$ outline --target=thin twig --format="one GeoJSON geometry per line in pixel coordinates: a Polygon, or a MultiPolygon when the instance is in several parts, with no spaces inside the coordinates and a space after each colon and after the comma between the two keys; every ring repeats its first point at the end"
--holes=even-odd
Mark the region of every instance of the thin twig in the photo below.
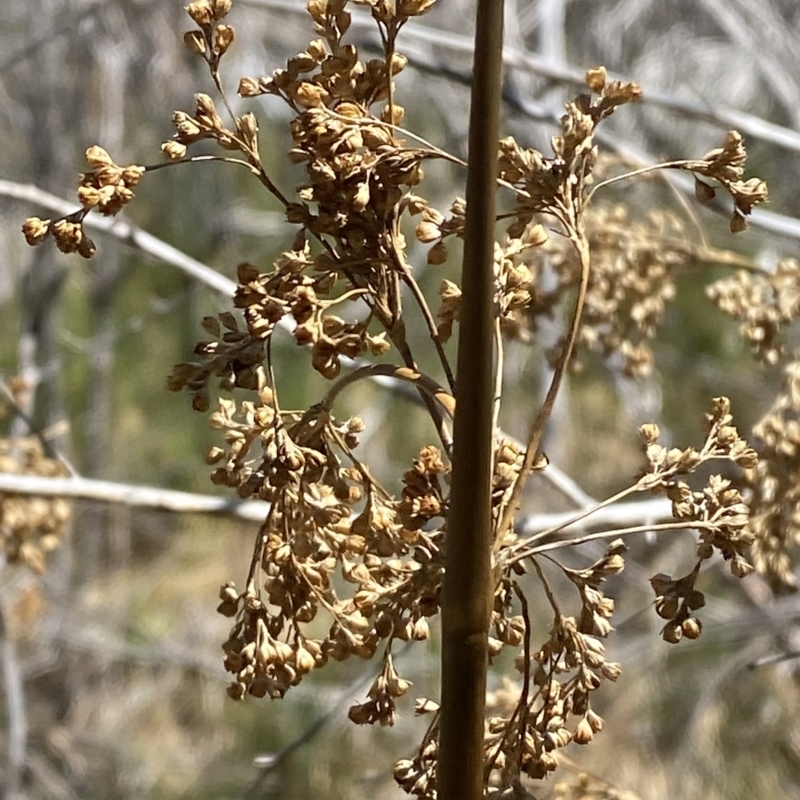
{"type": "Polygon", "coordinates": [[[16,796],[20,786],[26,758],[28,728],[23,678],[14,643],[8,631],[5,609],[0,597],[0,658],[2,662],[3,682],[6,705],[8,752],[7,768],[5,772],[4,787],[5,795],[11,798],[16,796]]]}
{"type": "Polygon", "coordinates": [[[551,413],[576,342],[587,292],[591,266],[589,246],[582,228],[582,222],[576,218],[570,223],[569,235],[579,257],[581,268],[580,280],[573,318],[551,380],[547,393],[531,429],[523,462],[501,517],[495,534],[494,551],[498,551],[513,523],[514,517],[519,507],[522,491],[535,465],[547,421],[551,413]]]}
{"type": "Polygon", "coordinates": [[[45,454],[49,457],[60,462],[72,476],[77,476],[77,471],[71,462],[53,443],[48,436],[35,425],[32,420],[18,404],[14,395],[4,380],[0,379],[0,391],[13,406],[15,415],[23,421],[30,431],[31,435],[35,436],[40,443],[45,454]]]}
{"type": "Polygon", "coordinates": [[[700,521],[693,520],[689,523],[681,521],[666,523],[639,525],[607,531],[596,532],[580,537],[542,544],[532,547],[517,554],[518,559],[526,558],[550,551],[564,548],[602,539],[610,539],[648,532],[681,531],[696,529],[711,528],[713,525],[707,525],[700,521]]]}

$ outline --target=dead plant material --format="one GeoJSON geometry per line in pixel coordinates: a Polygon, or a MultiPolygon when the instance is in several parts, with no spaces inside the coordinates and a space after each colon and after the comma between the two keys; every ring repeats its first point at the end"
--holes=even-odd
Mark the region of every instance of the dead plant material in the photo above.
{"type": "MultiPolygon", "coordinates": [[[[197,27],[183,35],[187,48],[206,62],[219,98],[197,93],[193,110],[174,112],[174,136],[161,147],[167,161],[151,167],[117,166],[99,146],[86,151],[91,171],[80,178],[81,210],[59,220],[28,219],[22,228],[30,245],[52,236],[60,249],[90,257],[95,250],[80,224],[91,208],[113,216],[133,197],[133,189],[148,172],[187,161],[219,160],[243,166],[283,205],[292,234],[286,251],[270,266],[239,263],[233,307],[201,321],[208,338],[196,344],[194,360],[174,366],[167,388],[189,392],[193,409],[208,414],[222,441],[205,455],[213,483],[272,505],[256,537],[249,570],[241,588],[229,580],[220,589],[218,611],[232,622],[223,648],[231,698],[280,697],[331,660],[379,658],[376,676],[364,700],[349,708],[354,723],[391,725],[411,684],[396,669],[396,642],[425,641],[439,609],[449,509],[448,422],[454,412],[454,377],[443,344],[458,331],[461,290],[456,281],[443,280],[434,315],[415,278],[406,232],[414,232],[433,268],[448,261],[450,241],[465,234],[465,201],[456,197],[445,215],[422,195],[427,160],[461,161],[403,128],[395,81],[408,61],[395,47],[404,23],[431,8],[434,0],[308,0],[316,39],[272,74],[241,79],[240,97],[274,96],[292,112],[290,160],[306,172],[292,194],[279,189],[262,165],[256,116],[234,113],[221,87],[219,64],[235,41],[230,0],[196,0],[185,9],[197,27]],[[423,444],[394,487],[382,485],[356,450],[365,426],[360,417],[335,418],[335,399],[352,383],[380,373],[411,382],[422,393],[440,441],[423,444]],[[332,386],[316,405],[285,411],[272,358],[272,337],[278,323],[288,323],[301,354],[332,386]],[[352,4],[368,8],[383,42],[383,56],[365,60],[347,39],[352,4]],[[427,325],[437,375],[422,372],[404,332],[409,303],[427,325]],[[217,143],[220,156],[189,156],[198,140],[217,143]],[[347,370],[354,360],[388,355],[397,362],[347,370]]],[[[614,602],[603,585],[625,567],[624,535],[692,529],[698,534],[694,566],[685,576],[655,575],[651,581],[667,642],[698,638],[704,595],[694,586],[702,563],[719,554],[738,578],[757,568],[780,586],[790,584],[789,549],[798,541],[797,463],[798,361],[788,364],[786,388],[754,433],[763,445],[760,457],[736,431],[726,397],[714,398],[700,448],[661,445],[657,424],[641,426],[646,466],[609,504],[638,492],[663,494],[673,503],[670,523],[553,539],[561,529],[521,540],[513,530],[523,490],[532,472],[548,467],[541,439],[565,373],[589,349],[620,358],[626,376],[653,370],[652,340],[680,275],[716,256],[694,243],[676,216],[662,211],[639,217],[625,208],[592,203],[598,189],[658,169],[678,169],[696,176],[698,200],[708,202],[718,185],[733,198],[732,231],[742,230],[754,205],[767,199],[765,183],[744,177],[746,148],[735,130],[701,159],[674,161],[611,177],[597,175],[596,127],[618,109],[641,98],[638,84],[609,81],[604,67],[586,74],[589,90],[568,103],[549,155],[522,147],[510,136],[499,142],[498,188],[510,199],[493,264],[498,353],[509,336],[531,340],[542,318],[565,315],[564,336],[549,355],[555,374],[523,446],[497,432],[492,486],[496,588],[489,641],[492,657],[511,647],[518,675],[491,694],[485,728],[485,777],[489,797],[525,797],[524,779],[541,779],[556,769],[561,748],[590,743],[605,723],[592,707],[593,692],[620,675],[621,665],[606,659],[604,640],[611,634],[614,602]],[[557,561],[555,550],[593,539],[609,540],[605,554],[581,570],[557,561]],[[696,469],[709,462],[727,462],[742,473],[738,479],[715,474],[697,486],[696,469]],[[566,579],[572,597],[558,598],[547,575],[553,569],[566,579]]],[[[777,334],[797,316],[796,262],[786,260],[772,277],[750,269],[710,289],[712,302],[742,322],[744,336],[768,364],[784,357],[777,334]]],[[[415,711],[431,720],[416,754],[395,764],[395,780],[414,797],[436,798],[438,704],[420,697],[415,711]]],[[[585,782],[576,788],[556,786],[558,797],[623,797],[585,782]]]]}
{"type": "MultiPolygon", "coordinates": [[[[45,572],[47,553],[59,547],[66,533],[71,514],[71,506],[65,499],[56,497],[49,498],[0,493],[0,549],[9,564],[23,564],[38,574],[45,572]]],[[[55,477],[65,476],[68,470],[58,461],[45,456],[40,440],[35,437],[0,439],[0,472],[55,477]]]]}

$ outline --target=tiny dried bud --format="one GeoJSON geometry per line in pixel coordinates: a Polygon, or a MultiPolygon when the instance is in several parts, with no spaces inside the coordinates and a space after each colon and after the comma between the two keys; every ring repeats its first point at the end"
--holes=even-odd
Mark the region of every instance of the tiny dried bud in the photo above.
{"type": "Polygon", "coordinates": [[[26,219],[22,226],[22,231],[28,244],[34,246],[42,242],[47,237],[50,227],[50,220],[43,220],[36,216],[26,219]]]}
{"type": "Polygon", "coordinates": [[[683,636],[683,632],[681,626],[675,623],[668,623],[664,628],[662,632],[662,638],[667,642],[673,644],[679,643],[683,636]]]}
{"type": "Polygon", "coordinates": [[[670,596],[671,597],[664,598],[656,603],[656,611],[659,616],[664,619],[673,619],[679,610],[679,602],[677,598],[670,596]]]}
{"type": "Polygon", "coordinates": [[[195,97],[198,120],[201,116],[209,118],[212,120],[218,116],[216,112],[215,104],[210,96],[204,93],[197,93],[195,97]]]}
{"type": "Polygon", "coordinates": [[[604,66],[587,70],[585,77],[586,82],[590,89],[596,93],[600,94],[603,90],[605,86],[607,78],[607,71],[604,66]]]}
{"type": "Polygon", "coordinates": [[[208,0],[197,0],[185,7],[185,10],[196,24],[202,28],[206,28],[210,26],[213,16],[212,10],[208,0]]]}
{"type": "Polygon", "coordinates": [[[238,92],[239,96],[244,97],[254,97],[262,94],[259,83],[255,78],[245,77],[239,81],[238,92]]]}
{"type": "Polygon", "coordinates": [[[82,257],[88,259],[92,258],[96,251],[96,246],[93,240],[84,235],[77,247],[77,253],[82,257]]]}
{"type": "Polygon", "coordinates": [[[248,112],[238,119],[238,125],[240,133],[245,141],[252,149],[256,149],[256,138],[258,131],[258,125],[254,114],[248,112]]]}
{"type": "Polygon", "coordinates": [[[212,0],[213,16],[214,14],[215,19],[219,20],[225,17],[230,12],[232,5],[232,0],[212,0]]]}
{"type": "Polygon", "coordinates": [[[80,186],[77,191],[79,201],[84,209],[90,209],[97,205],[101,199],[101,195],[99,190],[90,186],[80,186]]]}
{"type": "Polygon", "coordinates": [[[179,161],[185,157],[187,150],[187,146],[175,141],[167,141],[162,144],[161,147],[162,152],[172,161],[179,161]]]}
{"type": "Polygon", "coordinates": [[[183,34],[183,42],[189,51],[199,55],[204,55],[206,51],[206,43],[202,33],[196,30],[188,31],[183,34]]]}
{"type": "Polygon", "coordinates": [[[303,82],[298,87],[295,94],[295,99],[300,106],[308,109],[322,106],[328,95],[327,91],[323,87],[307,82],[303,82]]]}
{"type": "Polygon", "coordinates": [[[227,582],[222,585],[221,584],[218,596],[220,600],[231,602],[237,602],[239,597],[235,587],[235,584],[231,582],[227,582]]]}
{"type": "Polygon", "coordinates": [[[436,266],[446,263],[448,256],[448,251],[446,246],[443,241],[439,241],[428,251],[427,258],[427,264],[436,266]]]}
{"type": "Polygon", "coordinates": [[[237,612],[238,608],[236,603],[228,601],[222,601],[217,607],[216,611],[223,616],[230,618],[235,616],[237,612]]]}
{"type": "Polygon", "coordinates": [[[128,186],[136,186],[145,172],[145,168],[140,166],[132,165],[124,168],[122,171],[121,177],[124,183],[128,186]]]}
{"type": "Polygon", "coordinates": [[[640,434],[644,443],[649,445],[655,443],[658,439],[660,432],[658,426],[653,423],[648,423],[642,425],[639,429],[640,434]]]}
{"type": "Polygon", "coordinates": [[[235,34],[232,26],[222,24],[217,26],[216,33],[216,47],[220,55],[223,55],[230,47],[234,40],[235,34]]]}
{"type": "Polygon", "coordinates": [[[428,221],[421,221],[416,228],[416,236],[419,241],[423,243],[429,243],[435,241],[441,237],[441,230],[435,223],[428,221]]]}
{"type": "Polygon", "coordinates": [[[577,726],[572,740],[577,744],[584,745],[589,743],[593,740],[594,732],[591,725],[587,719],[583,717],[580,721],[577,726]]]}
{"type": "Polygon", "coordinates": [[[88,164],[94,169],[98,169],[103,167],[114,166],[114,163],[107,152],[102,148],[96,145],[90,147],[86,150],[85,157],[88,164]]]}
{"type": "Polygon", "coordinates": [[[688,639],[692,640],[696,639],[700,636],[702,628],[700,621],[693,617],[689,617],[682,623],[681,628],[683,635],[688,639]]]}
{"type": "Polygon", "coordinates": [[[305,50],[315,61],[320,62],[327,56],[327,49],[324,40],[318,39],[310,42],[305,50]]]}
{"type": "Polygon", "coordinates": [[[695,195],[698,201],[704,204],[711,202],[716,197],[716,192],[714,188],[699,179],[695,178],[695,195]]]}
{"type": "Polygon", "coordinates": [[[306,648],[301,646],[297,651],[295,655],[295,663],[298,673],[304,674],[312,670],[316,666],[316,661],[314,657],[306,648]]]}
{"type": "Polygon", "coordinates": [[[735,234],[740,233],[746,230],[748,226],[748,224],[744,216],[738,211],[734,211],[730,219],[730,231],[735,234]]]}

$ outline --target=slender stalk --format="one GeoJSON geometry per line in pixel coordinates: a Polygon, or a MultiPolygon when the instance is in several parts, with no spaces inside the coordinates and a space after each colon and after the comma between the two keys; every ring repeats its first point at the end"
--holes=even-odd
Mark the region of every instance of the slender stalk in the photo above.
{"type": "Polygon", "coordinates": [[[502,545],[505,535],[512,527],[524,486],[533,469],[537,459],[546,424],[549,419],[575,346],[587,292],[591,265],[589,247],[580,219],[572,214],[568,231],[570,239],[580,259],[581,273],[574,315],[548,390],[541,408],[534,422],[528,439],[526,451],[520,471],[512,489],[511,495],[504,509],[495,534],[494,551],[498,551],[502,545]]]}
{"type": "Polygon", "coordinates": [[[14,642],[7,628],[5,607],[0,603],[0,658],[7,712],[7,763],[5,773],[5,796],[10,800],[21,797],[20,791],[27,754],[28,734],[28,721],[23,677],[14,642]]]}
{"type": "Polygon", "coordinates": [[[452,479],[442,600],[442,684],[437,785],[439,800],[478,800],[484,795],[483,743],[489,619],[493,592],[491,561],[491,478],[493,397],[492,272],[502,67],[503,3],[498,0],[479,0],[477,5],[475,51],[470,118],[466,224],[462,286],[462,298],[457,365],[452,479]]]}

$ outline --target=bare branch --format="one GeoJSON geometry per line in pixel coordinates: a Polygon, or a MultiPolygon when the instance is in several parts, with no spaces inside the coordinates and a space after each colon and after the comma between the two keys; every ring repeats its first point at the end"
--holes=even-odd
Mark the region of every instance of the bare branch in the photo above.
{"type": "Polygon", "coordinates": [[[28,729],[23,681],[14,643],[8,632],[5,610],[0,599],[0,658],[2,662],[3,682],[7,713],[8,737],[8,757],[4,783],[5,795],[11,800],[16,797],[21,783],[22,771],[26,760],[27,738],[28,729]]]}
{"type": "Polygon", "coordinates": [[[26,475],[0,474],[0,492],[48,496],[56,496],[157,509],[177,513],[197,513],[229,516],[252,521],[263,521],[269,510],[269,504],[261,501],[234,501],[224,498],[149,487],[72,477],[60,479],[26,475]]]}
{"type": "MultiPolygon", "coordinates": [[[[223,497],[176,491],[144,486],[95,480],[80,477],[58,478],[0,473],[0,492],[43,496],[70,497],[75,499],[156,509],[174,513],[194,513],[227,516],[250,521],[263,521],[269,510],[269,504],[261,501],[231,501],[223,497]]],[[[529,536],[549,529],[568,525],[571,533],[598,526],[628,526],[644,521],[655,523],[671,519],[670,502],[661,498],[624,503],[600,509],[587,517],[570,524],[577,512],[567,512],[536,514],[520,517],[514,527],[520,536],[529,536]]],[[[582,507],[597,502],[583,495],[582,507]]],[[[564,480],[571,484],[571,480],[559,473],[559,480],[564,480]]]]}

